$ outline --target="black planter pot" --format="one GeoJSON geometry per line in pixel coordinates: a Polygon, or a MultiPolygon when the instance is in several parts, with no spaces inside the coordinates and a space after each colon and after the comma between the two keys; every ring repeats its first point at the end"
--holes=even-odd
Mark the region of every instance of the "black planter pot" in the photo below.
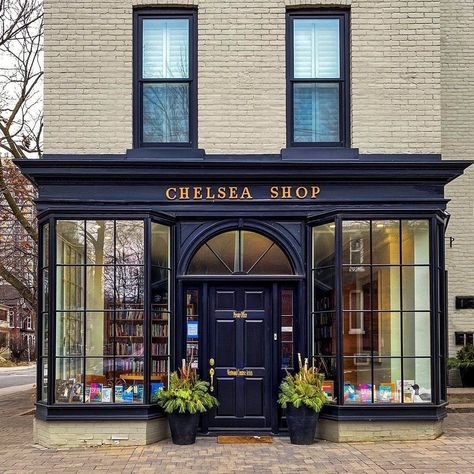
{"type": "Polygon", "coordinates": [[[304,405],[298,408],[297,408],[290,404],[287,406],[286,413],[287,422],[291,443],[299,445],[309,445],[314,442],[317,424],[319,417],[319,413],[304,405]]]}
{"type": "Polygon", "coordinates": [[[459,369],[463,387],[474,387],[474,367],[472,366],[470,367],[460,367],[459,369]]]}
{"type": "Polygon", "coordinates": [[[172,413],[168,415],[168,419],[173,443],[179,445],[187,445],[195,443],[199,420],[199,414],[181,413],[172,413]]]}

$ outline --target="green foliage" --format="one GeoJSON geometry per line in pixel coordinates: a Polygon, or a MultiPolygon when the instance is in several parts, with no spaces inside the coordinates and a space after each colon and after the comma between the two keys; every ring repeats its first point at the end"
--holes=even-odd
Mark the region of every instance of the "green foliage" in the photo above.
{"type": "Polygon", "coordinates": [[[462,368],[469,368],[474,367],[474,347],[472,344],[468,344],[459,350],[456,355],[455,366],[453,362],[453,367],[462,368]]]}
{"type": "Polygon", "coordinates": [[[218,400],[208,392],[209,384],[205,381],[200,380],[195,370],[184,364],[181,369],[171,374],[169,388],[160,390],[157,395],[158,404],[163,408],[166,413],[171,413],[175,412],[192,414],[205,412],[214,407],[218,406],[218,400]]]}
{"type": "Polygon", "coordinates": [[[308,367],[308,363],[306,358],[304,365],[301,364],[301,355],[298,353],[299,363],[299,371],[293,375],[288,372],[280,386],[280,391],[278,401],[282,408],[286,408],[288,404],[292,404],[295,408],[305,405],[318,413],[328,401],[327,397],[322,388],[324,378],[324,374],[319,373],[317,369],[313,367],[308,367]]]}

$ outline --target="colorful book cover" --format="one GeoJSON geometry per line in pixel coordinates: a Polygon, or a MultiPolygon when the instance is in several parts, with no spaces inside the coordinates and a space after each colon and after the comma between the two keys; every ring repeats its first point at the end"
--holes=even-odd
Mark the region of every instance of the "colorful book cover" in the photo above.
{"type": "Polygon", "coordinates": [[[131,386],[129,387],[123,391],[123,394],[122,398],[123,402],[133,402],[133,386],[131,386]]]}
{"type": "Polygon", "coordinates": [[[360,400],[363,402],[371,402],[372,400],[372,385],[370,384],[359,384],[359,392],[360,400]]]}
{"type": "Polygon", "coordinates": [[[355,401],[355,389],[353,385],[351,384],[344,384],[344,400],[347,401],[355,401]]]}
{"type": "Polygon", "coordinates": [[[109,403],[112,401],[112,389],[109,387],[104,387],[102,390],[102,402],[109,403]]]}
{"type": "Polygon", "coordinates": [[[143,384],[135,384],[133,390],[133,400],[137,402],[142,402],[143,400],[143,384]]]}
{"type": "Polygon", "coordinates": [[[118,403],[122,402],[123,400],[123,386],[119,385],[116,385],[115,388],[115,402],[118,403]]]}
{"type": "Polygon", "coordinates": [[[101,402],[102,400],[102,391],[103,385],[98,383],[91,383],[90,386],[90,401],[93,402],[101,402]]]}
{"type": "Polygon", "coordinates": [[[334,397],[334,382],[330,380],[323,381],[322,388],[326,395],[329,401],[332,401],[334,397]]]}
{"type": "Polygon", "coordinates": [[[378,393],[379,397],[379,401],[386,402],[390,402],[392,399],[392,384],[380,384],[379,387],[378,393]]]}

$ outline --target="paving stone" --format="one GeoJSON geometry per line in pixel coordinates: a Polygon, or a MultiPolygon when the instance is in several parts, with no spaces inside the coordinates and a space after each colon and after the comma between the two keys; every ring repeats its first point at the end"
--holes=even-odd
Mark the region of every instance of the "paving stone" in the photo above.
{"type": "Polygon", "coordinates": [[[71,474],[88,472],[139,473],[157,472],[218,474],[235,472],[267,474],[280,473],[387,473],[474,473],[474,457],[472,453],[474,442],[474,413],[450,413],[445,424],[446,434],[434,441],[343,443],[319,442],[311,446],[292,446],[286,437],[275,437],[273,445],[218,445],[215,438],[209,437],[198,438],[196,445],[176,447],[168,440],[148,446],[119,448],[111,446],[67,449],[46,449],[33,444],[32,437],[33,416],[20,414],[31,408],[33,402],[29,393],[0,397],[0,474],[67,472],[71,474]]]}

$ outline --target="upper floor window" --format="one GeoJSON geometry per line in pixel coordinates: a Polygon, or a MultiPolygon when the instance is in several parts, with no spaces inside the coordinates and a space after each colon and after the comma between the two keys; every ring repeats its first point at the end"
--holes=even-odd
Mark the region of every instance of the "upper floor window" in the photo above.
{"type": "Polygon", "coordinates": [[[135,67],[135,146],[177,146],[192,147],[196,146],[197,121],[196,106],[196,97],[197,93],[196,74],[195,12],[184,11],[137,11],[135,18],[135,50],[136,54],[135,67]]]}
{"type": "Polygon", "coordinates": [[[288,146],[348,146],[349,123],[348,44],[348,12],[316,12],[288,12],[287,69],[288,73],[287,104],[289,113],[288,128],[288,146]]]}

